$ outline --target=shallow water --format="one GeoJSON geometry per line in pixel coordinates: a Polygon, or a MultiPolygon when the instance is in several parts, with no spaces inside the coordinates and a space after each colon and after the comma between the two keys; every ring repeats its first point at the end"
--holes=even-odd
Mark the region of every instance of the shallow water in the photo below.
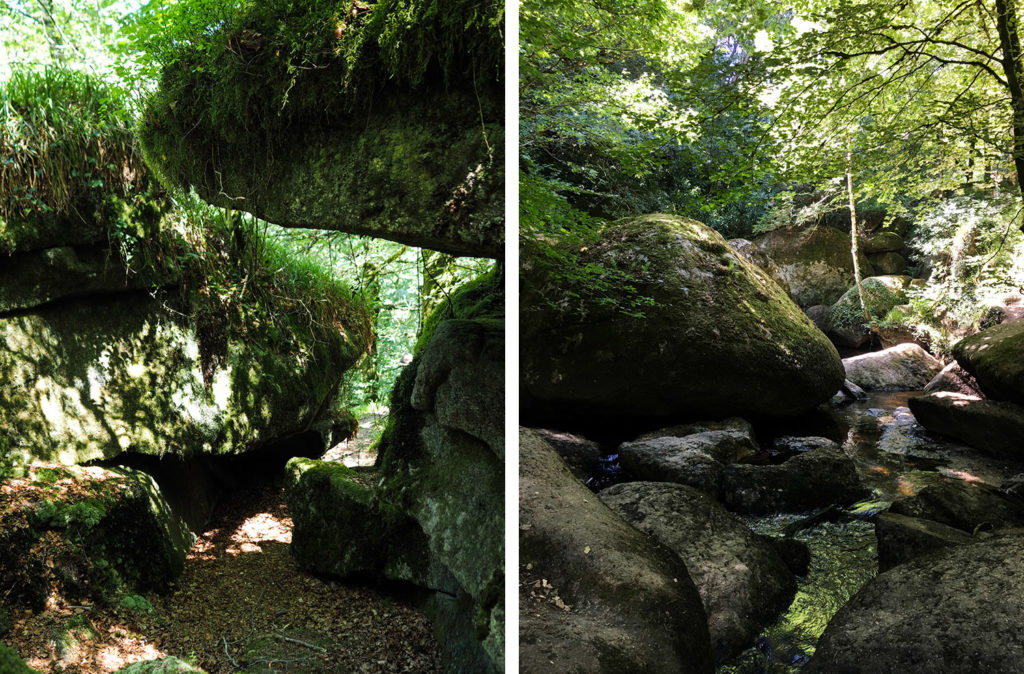
{"type": "Polygon", "coordinates": [[[797,673],[814,653],[816,642],[834,613],[877,573],[877,543],[870,517],[887,508],[895,498],[911,495],[943,476],[998,485],[1005,479],[1024,470],[1020,464],[989,458],[962,444],[929,434],[918,424],[906,406],[907,400],[918,392],[871,393],[866,400],[832,410],[823,417],[802,421],[793,427],[774,429],[774,435],[823,435],[841,443],[845,451],[854,459],[861,479],[873,494],[866,500],[830,514],[829,518],[802,529],[798,522],[808,514],[767,516],[745,518],[751,529],[774,537],[799,528],[794,537],[807,543],[811,552],[811,566],[806,577],[800,580],[797,594],[789,609],[759,635],[756,645],[719,669],[716,674],[797,673]]]}

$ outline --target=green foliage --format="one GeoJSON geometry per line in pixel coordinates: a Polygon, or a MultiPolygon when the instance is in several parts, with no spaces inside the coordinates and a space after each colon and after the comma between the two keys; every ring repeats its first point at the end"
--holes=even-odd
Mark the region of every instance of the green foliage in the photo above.
{"type": "MultiPolygon", "coordinates": [[[[868,278],[862,281],[863,301],[872,320],[872,324],[888,315],[891,309],[896,305],[903,304],[907,299],[906,294],[900,290],[893,289],[890,284],[876,278],[868,278]]],[[[859,295],[856,288],[852,288],[832,306],[829,316],[832,325],[839,328],[857,328],[868,329],[864,316],[859,295]]]]}
{"type": "Polygon", "coordinates": [[[146,167],[135,145],[130,114],[121,93],[95,78],[72,70],[48,68],[41,72],[17,69],[0,88],[0,235],[0,244],[6,238],[3,229],[17,227],[20,220],[37,213],[105,212],[111,195],[121,202],[133,203],[148,187],[146,167]]]}
{"type": "Polygon", "coordinates": [[[151,603],[143,596],[134,594],[125,594],[120,601],[120,606],[134,613],[148,614],[152,614],[156,611],[151,603]]]}
{"type": "Polygon", "coordinates": [[[70,503],[46,499],[40,502],[32,513],[37,526],[54,529],[78,528],[89,529],[94,527],[106,516],[107,511],[102,502],[97,499],[90,498],[70,503]]]}
{"type": "Polygon", "coordinates": [[[236,3],[223,0],[196,0],[180,3],[155,0],[146,4],[134,17],[127,33],[139,44],[146,45],[145,72],[155,78],[159,74],[173,107],[189,99],[202,101],[202,116],[196,121],[211,129],[267,130],[276,125],[329,117],[336,108],[351,109],[369,100],[384,83],[415,87],[432,73],[469,75],[488,80],[496,79],[500,62],[502,6],[495,2],[420,0],[382,0],[378,2],[323,0],[298,5],[288,0],[236,3]],[[291,96],[293,88],[309,93],[299,100],[291,96]]]}

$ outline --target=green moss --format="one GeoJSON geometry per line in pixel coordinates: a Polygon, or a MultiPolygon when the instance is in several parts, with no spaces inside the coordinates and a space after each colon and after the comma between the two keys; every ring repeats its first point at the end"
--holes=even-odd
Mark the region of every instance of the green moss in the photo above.
{"type": "MultiPolygon", "coordinates": [[[[884,319],[893,308],[907,302],[907,297],[903,289],[909,281],[909,277],[883,276],[881,277],[870,277],[863,280],[861,285],[864,296],[864,302],[871,318],[877,321],[884,319]]],[[[829,317],[832,325],[838,328],[864,328],[865,321],[857,288],[853,286],[830,309],[829,317]]]]}
{"type": "Polygon", "coordinates": [[[14,650],[4,644],[0,643],[0,674],[38,674],[36,670],[30,668],[14,650]]]}
{"type": "Polygon", "coordinates": [[[415,347],[415,352],[419,353],[427,344],[442,321],[450,319],[469,319],[487,321],[504,321],[505,302],[503,268],[496,264],[491,270],[460,286],[452,292],[451,296],[423,321],[423,327],[415,347]]]}

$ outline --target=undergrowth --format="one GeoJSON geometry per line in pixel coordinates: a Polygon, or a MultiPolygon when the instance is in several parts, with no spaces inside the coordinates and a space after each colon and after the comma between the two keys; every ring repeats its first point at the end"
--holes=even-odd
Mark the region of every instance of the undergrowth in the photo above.
{"type": "Polygon", "coordinates": [[[147,170],[133,138],[131,117],[117,91],[95,78],[73,70],[49,68],[42,71],[16,69],[0,89],[0,221],[6,221],[6,229],[15,227],[17,221],[38,213],[87,211],[81,215],[90,216],[93,209],[106,205],[109,212],[111,195],[125,201],[139,195],[148,188],[147,170]]]}

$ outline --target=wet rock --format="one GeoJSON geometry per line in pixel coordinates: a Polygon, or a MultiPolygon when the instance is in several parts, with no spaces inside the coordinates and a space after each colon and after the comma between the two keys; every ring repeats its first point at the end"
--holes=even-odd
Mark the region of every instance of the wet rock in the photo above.
{"type": "MultiPolygon", "coordinates": [[[[790,286],[790,295],[799,306],[806,307],[823,304],[831,305],[853,284],[854,278],[849,236],[831,227],[817,227],[806,230],[796,229],[778,229],[757,238],[755,242],[781,269],[790,286]]],[[[863,253],[858,253],[862,275],[869,276],[874,272],[871,264],[863,253]]]]}
{"type": "Polygon", "coordinates": [[[992,399],[1010,401],[1024,406],[1024,319],[1009,323],[1001,324],[965,338],[954,346],[953,353],[958,363],[977,380],[982,390],[992,399]]]}
{"type": "Polygon", "coordinates": [[[751,646],[763,627],[788,605],[796,590],[795,578],[771,543],[755,534],[711,497],[700,491],[683,485],[651,482],[636,482],[613,486],[599,493],[601,500],[632,525],[674,551],[684,562],[703,601],[716,660],[720,663],[751,646]]]}
{"type": "Polygon", "coordinates": [[[942,363],[926,352],[918,344],[901,344],[884,350],[843,359],[847,378],[865,390],[872,391],[921,390],[937,374],[942,370],[942,363]]]}
{"type": "Polygon", "coordinates": [[[778,453],[783,454],[793,454],[822,449],[840,451],[839,445],[830,439],[821,437],[808,437],[784,436],[774,440],[773,445],[773,450],[778,453]]]}
{"type": "Polygon", "coordinates": [[[879,572],[884,571],[915,558],[944,547],[974,543],[975,539],[968,533],[960,529],[931,520],[908,516],[892,512],[882,512],[874,520],[878,546],[879,572]]]}
{"type": "Polygon", "coordinates": [[[1024,576],[1021,572],[1021,560],[1024,556],[1024,535],[999,536],[973,545],[948,548],[891,569],[872,580],[836,614],[818,643],[817,651],[804,671],[810,674],[901,672],[942,672],[946,674],[972,674],[978,672],[1016,673],[1024,656],[1024,641],[1020,637],[1020,626],[1024,621],[1024,576]]]}
{"type": "Polygon", "coordinates": [[[530,579],[543,579],[555,589],[568,611],[549,601],[538,600],[520,592],[520,666],[522,671],[551,672],[575,671],[614,674],[625,671],[712,672],[712,656],[706,616],[700,597],[680,557],[625,522],[573,477],[556,452],[539,435],[523,428],[520,439],[520,573],[530,579]]]}
{"type": "Polygon", "coordinates": [[[732,431],[707,431],[681,437],[664,436],[622,444],[619,448],[620,463],[626,472],[640,480],[685,484],[715,495],[719,490],[724,465],[757,450],[746,434],[732,431]]]}
{"type": "Polygon", "coordinates": [[[778,538],[767,536],[762,536],[775,550],[791,572],[797,576],[806,576],[810,567],[811,558],[808,544],[795,538],[785,537],[778,538]]]}
{"type": "Polygon", "coordinates": [[[1006,495],[987,485],[952,479],[944,479],[937,483],[927,486],[913,496],[896,500],[889,509],[892,513],[930,520],[971,533],[981,529],[993,529],[1024,524],[1024,501],[1006,495]]]}
{"type": "Polygon", "coordinates": [[[569,467],[575,477],[582,481],[603,471],[602,452],[599,444],[580,436],[565,432],[543,429],[534,429],[535,433],[556,450],[569,467]]]}
{"type": "Polygon", "coordinates": [[[923,389],[923,393],[953,392],[969,396],[984,397],[975,378],[960,366],[958,362],[954,361],[944,367],[923,389]]]}
{"type": "Polygon", "coordinates": [[[723,501],[729,509],[740,513],[761,514],[777,512],[800,512],[835,503],[848,504],[867,496],[869,492],[861,483],[852,460],[841,451],[823,448],[799,454],[779,464],[762,466],[743,464],[728,465],[723,472],[723,501]]]}
{"type": "Polygon", "coordinates": [[[1020,473],[1008,478],[1001,483],[999,490],[1006,495],[1018,498],[1024,498],[1024,473],[1020,473]]]}
{"type": "Polygon", "coordinates": [[[1024,435],[1024,408],[1012,402],[986,400],[973,396],[949,392],[939,392],[909,399],[908,404],[918,422],[930,431],[955,438],[994,456],[1019,459],[1024,451],[1021,439],[1024,435]]]}
{"type": "Polygon", "coordinates": [[[567,288],[563,277],[547,279],[541,261],[524,258],[521,324],[521,388],[525,418],[545,410],[581,417],[706,419],[737,415],[785,416],[812,409],[832,395],[844,377],[834,348],[777,284],[735,252],[716,232],[695,221],[663,213],[620,220],[604,228],[598,241],[581,254],[580,263],[611,264],[634,276],[637,293],[655,301],[638,316],[625,314],[619,306],[567,288]],[[742,341],[728,336],[743,335],[742,341]]]}
{"type": "Polygon", "coordinates": [[[863,389],[847,379],[843,384],[839,391],[834,395],[831,401],[833,406],[839,406],[859,400],[863,400],[867,398],[867,394],[863,389]]]}

